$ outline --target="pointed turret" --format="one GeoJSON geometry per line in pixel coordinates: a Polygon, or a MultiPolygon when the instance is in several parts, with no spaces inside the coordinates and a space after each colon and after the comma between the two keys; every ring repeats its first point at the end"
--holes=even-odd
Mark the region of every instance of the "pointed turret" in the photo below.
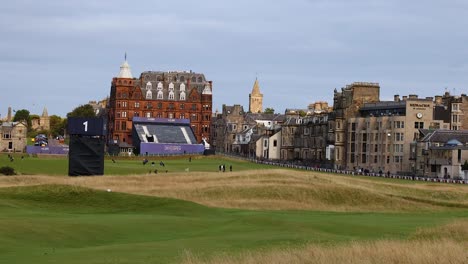
{"type": "Polygon", "coordinates": [[[253,86],[251,94],[249,94],[249,111],[252,113],[261,113],[263,110],[263,94],[261,94],[259,84],[257,78],[256,79],[253,86]]]}
{"type": "Polygon", "coordinates": [[[44,107],[42,115],[42,117],[48,117],[48,112],[46,107],[44,107]]]}
{"type": "Polygon", "coordinates": [[[259,85],[257,78],[254,83],[254,86],[253,86],[251,94],[254,95],[261,95],[259,85]]]}
{"type": "Polygon", "coordinates": [[[117,77],[120,78],[133,78],[131,71],[130,66],[127,61],[126,57],[126,53],[125,56],[125,61],[121,64],[120,69],[120,71],[117,77]]]}

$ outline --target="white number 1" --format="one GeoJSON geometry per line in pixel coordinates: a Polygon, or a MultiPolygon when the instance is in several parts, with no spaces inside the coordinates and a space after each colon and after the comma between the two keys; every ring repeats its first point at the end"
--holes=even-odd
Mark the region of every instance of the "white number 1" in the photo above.
{"type": "Polygon", "coordinates": [[[83,124],[85,128],[84,129],[85,132],[87,132],[88,125],[88,121],[85,121],[83,124]]]}

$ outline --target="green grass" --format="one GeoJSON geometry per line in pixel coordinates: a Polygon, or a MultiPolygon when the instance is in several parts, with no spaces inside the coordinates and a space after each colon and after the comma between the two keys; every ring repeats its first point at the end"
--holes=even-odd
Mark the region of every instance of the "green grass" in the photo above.
{"type": "Polygon", "coordinates": [[[244,250],[260,250],[278,247],[299,246],[308,243],[339,243],[357,240],[402,239],[409,237],[418,227],[427,227],[439,225],[458,218],[468,218],[468,211],[434,213],[342,213],[297,211],[256,211],[210,208],[193,203],[174,199],[151,197],[93,190],[79,187],[55,185],[0,188],[0,263],[158,263],[177,262],[186,250],[205,256],[220,252],[235,253],[244,250]]]}
{"type": "MultiPolygon", "coordinates": [[[[145,165],[142,165],[143,157],[127,158],[115,158],[115,164],[109,157],[105,159],[105,175],[117,175],[144,174],[158,170],[158,172],[184,172],[187,168],[191,171],[218,171],[219,164],[225,164],[227,169],[232,165],[235,171],[245,170],[274,168],[270,166],[252,163],[245,161],[225,158],[216,156],[212,157],[197,156],[193,156],[190,163],[187,157],[148,157],[149,162],[145,165]],[[164,167],[159,165],[160,160],[166,163],[164,167]],[[154,165],[150,164],[154,161],[154,165]]],[[[43,174],[50,175],[68,175],[68,158],[64,156],[50,157],[34,157],[26,155],[14,154],[15,160],[11,163],[6,154],[0,154],[0,166],[12,166],[18,174],[27,175],[39,175],[43,174]]]]}

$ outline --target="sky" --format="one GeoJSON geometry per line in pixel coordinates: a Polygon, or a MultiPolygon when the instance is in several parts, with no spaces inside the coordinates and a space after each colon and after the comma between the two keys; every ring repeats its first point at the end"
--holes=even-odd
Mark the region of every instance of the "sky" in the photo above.
{"type": "Polygon", "coordinates": [[[222,110],[222,105],[242,104],[248,110],[248,96],[257,77],[264,97],[262,106],[273,108],[282,114],[286,108],[304,108],[316,101],[327,101],[332,106],[333,91],[354,82],[379,82],[381,89],[380,94],[381,100],[392,100],[394,95],[417,94],[421,97],[440,95],[447,91],[453,94],[468,93],[468,1],[462,0],[435,1],[371,0],[291,0],[287,1],[247,0],[226,1],[208,0],[188,1],[178,0],[164,1],[80,0],[76,1],[50,0],[16,0],[3,2],[0,11],[0,118],[5,118],[9,105],[14,110],[27,109],[33,114],[41,114],[45,106],[50,115],[64,116],[78,106],[109,96],[111,79],[117,75],[126,53],[134,78],[144,71],[190,70],[200,73],[213,82],[213,110],[222,110]]]}

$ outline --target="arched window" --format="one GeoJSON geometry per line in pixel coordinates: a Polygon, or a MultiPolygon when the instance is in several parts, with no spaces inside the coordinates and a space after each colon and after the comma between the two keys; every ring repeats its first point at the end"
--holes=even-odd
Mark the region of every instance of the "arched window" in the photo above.
{"type": "Polygon", "coordinates": [[[169,91],[172,91],[173,93],[174,89],[174,84],[171,82],[169,85],[169,89],[168,87],[169,91]]]}
{"type": "Polygon", "coordinates": [[[177,76],[174,76],[173,79],[174,82],[178,81],[177,80],[177,76]]]}
{"type": "Polygon", "coordinates": [[[157,86],[157,90],[159,91],[163,90],[163,86],[162,82],[158,82],[157,86]]]}
{"type": "Polygon", "coordinates": [[[146,95],[146,99],[152,99],[152,94],[151,90],[147,90],[146,95]]]}
{"type": "Polygon", "coordinates": [[[185,92],[182,91],[180,94],[180,100],[186,100],[186,97],[185,92]]]}
{"type": "Polygon", "coordinates": [[[162,91],[158,91],[157,95],[157,99],[158,99],[162,100],[163,98],[163,92],[162,91]]]}
{"type": "Polygon", "coordinates": [[[198,78],[198,82],[201,83],[203,81],[201,76],[199,77],[198,78]]]}
{"type": "Polygon", "coordinates": [[[174,100],[174,92],[172,91],[170,91],[168,97],[169,100],[174,100]]]}
{"type": "Polygon", "coordinates": [[[151,90],[152,88],[152,83],[151,82],[147,82],[146,86],[146,90],[151,90]]]}
{"type": "Polygon", "coordinates": [[[185,77],[184,76],[180,76],[179,80],[181,81],[179,82],[184,82],[185,81],[185,77]]]}
{"type": "Polygon", "coordinates": [[[180,92],[185,91],[186,86],[184,85],[186,84],[182,83],[180,85],[180,89],[178,90],[182,91],[180,92]]]}
{"type": "Polygon", "coordinates": [[[191,80],[192,82],[196,82],[196,77],[194,75],[191,80]]]}

